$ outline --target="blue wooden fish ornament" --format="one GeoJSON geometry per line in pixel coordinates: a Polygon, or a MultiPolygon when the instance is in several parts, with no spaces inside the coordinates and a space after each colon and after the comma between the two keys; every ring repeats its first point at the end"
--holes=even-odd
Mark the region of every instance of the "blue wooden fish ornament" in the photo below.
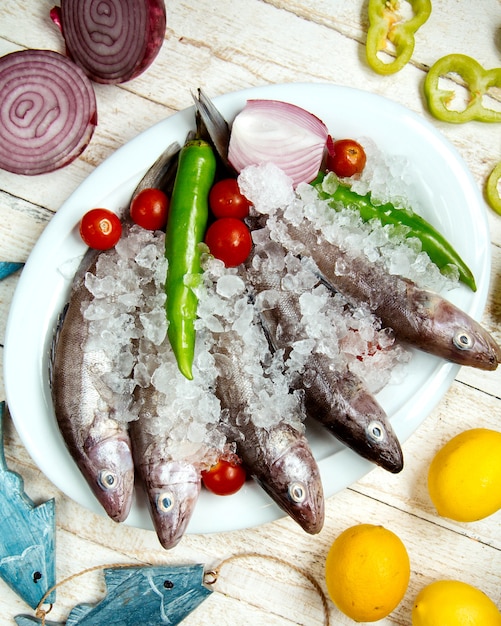
{"type": "Polygon", "coordinates": [[[24,263],[0,261],[0,280],[1,280],[12,274],[23,267],[24,263]]]}
{"type": "MultiPolygon", "coordinates": [[[[179,623],[205,600],[213,591],[204,585],[204,565],[191,565],[123,567],[104,569],[107,594],[101,602],[95,605],[84,604],[75,606],[71,611],[66,622],[66,626],[159,626],[163,624],[173,626],[179,623]]],[[[19,615],[14,618],[18,626],[34,626],[42,623],[40,618],[24,615],[19,615]]],[[[44,626],[64,626],[63,622],[46,621],[44,626]]]]}
{"type": "MultiPolygon", "coordinates": [[[[54,586],[56,581],[55,566],[55,500],[50,500],[36,507],[23,490],[24,484],[23,478],[17,473],[7,469],[4,450],[4,428],[5,402],[0,402],[0,576],[31,608],[36,608],[46,592],[54,586]]],[[[46,602],[53,602],[55,596],[52,592],[46,602]]]]}

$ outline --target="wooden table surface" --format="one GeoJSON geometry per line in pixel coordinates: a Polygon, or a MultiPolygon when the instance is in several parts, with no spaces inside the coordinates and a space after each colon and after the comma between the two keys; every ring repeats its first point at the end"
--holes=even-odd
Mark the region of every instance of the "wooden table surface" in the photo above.
{"type": "MultiPolygon", "coordinates": [[[[71,192],[109,155],[148,127],[191,104],[191,91],[201,86],[212,96],[270,83],[311,82],[331,83],[363,89],[396,101],[430,121],[458,149],[482,192],[489,172],[501,158],[501,125],[474,123],[450,125],[436,121],[427,112],[423,96],[423,83],[428,66],[445,54],[458,51],[474,57],[486,68],[501,67],[501,0],[445,0],[434,2],[431,18],[417,33],[413,59],[401,72],[383,78],[366,65],[364,47],[368,25],[366,0],[199,0],[195,2],[167,0],[168,26],[162,50],[153,65],[141,77],[121,86],[96,85],[100,123],[87,150],[74,163],[54,173],[27,178],[0,171],[0,260],[25,261],[48,222],[71,192]]],[[[473,524],[456,523],[437,516],[426,491],[426,470],[433,455],[446,440],[469,427],[482,426],[501,430],[501,371],[486,373],[462,368],[445,397],[404,445],[405,469],[396,476],[376,468],[359,481],[327,500],[325,525],[319,536],[309,536],[287,518],[249,529],[208,535],[186,535],[175,549],[167,553],[160,548],[154,532],[117,524],[82,508],[52,485],[30,458],[9,419],[6,425],[6,456],[9,467],[23,475],[27,494],[37,503],[55,496],[57,504],[57,580],[92,567],[114,563],[205,563],[210,567],[235,553],[254,551],[289,561],[317,579],[325,589],[322,572],[330,543],[345,527],[362,522],[380,523],[395,531],[406,544],[411,560],[411,581],[401,605],[380,624],[410,625],[413,601],[421,587],[437,579],[456,578],[480,587],[501,609],[501,512],[473,524]]],[[[215,593],[185,620],[186,625],[285,624],[321,625],[323,617],[320,599],[310,583],[289,568],[256,558],[224,567],[215,593]]],[[[24,48],[47,48],[63,52],[61,37],[48,18],[54,0],[4,0],[0,12],[0,55],[24,48]]],[[[501,342],[501,218],[485,207],[491,234],[492,267],[491,284],[482,324],[501,342]]],[[[100,571],[87,574],[58,590],[58,599],[49,619],[64,621],[71,607],[79,602],[97,603],[104,595],[104,582],[100,571]]],[[[12,624],[14,615],[30,610],[0,579],[0,623],[12,624]]],[[[18,278],[17,274],[0,283],[0,338],[1,348],[10,304],[18,278]]],[[[353,624],[329,602],[331,624],[353,624]]],[[[0,399],[6,398],[2,384],[0,399]]]]}

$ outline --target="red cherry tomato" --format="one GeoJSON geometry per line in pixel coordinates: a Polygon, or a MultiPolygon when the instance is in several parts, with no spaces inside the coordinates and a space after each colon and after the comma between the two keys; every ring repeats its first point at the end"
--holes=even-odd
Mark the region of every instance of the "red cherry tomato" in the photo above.
{"type": "Polygon", "coordinates": [[[121,237],[122,227],[119,217],[113,212],[103,208],[98,208],[88,211],[82,218],[80,224],[80,234],[83,240],[89,247],[100,250],[105,250],[114,247],[121,237]]]}
{"type": "Polygon", "coordinates": [[[366,163],[366,154],[364,148],[357,141],[350,139],[343,139],[334,141],[329,137],[327,144],[326,170],[333,171],[338,177],[349,177],[362,172],[366,163]]]}
{"type": "Polygon", "coordinates": [[[211,253],[214,257],[223,261],[226,267],[235,267],[244,262],[248,257],[252,247],[252,238],[249,230],[245,223],[237,218],[228,217],[219,219],[212,223],[208,229],[205,238],[205,242],[209,248],[211,253]]]}
{"type": "Polygon", "coordinates": [[[246,480],[246,472],[242,465],[223,460],[220,460],[208,470],[202,472],[202,480],[204,485],[208,490],[217,495],[231,495],[235,493],[242,487],[246,480]]]}
{"type": "Polygon", "coordinates": [[[211,210],[216,218],[231,217],[242,219],[248,216],[251,204],[243,194],[241,193],[236,179],[224,179],[217,182],[211,189],[209,196],[209,202],[211,210]]]}
{"type": "Polygon", "coordinates": [[[152,230],[164,230],[166,225],[169,205],[168,199],[165,193],[159,189],[155,188],[147,188],[138,193],[133,199],[130,206],[130,215],[132,220],[137,224],[145,229],[152,230]]]}

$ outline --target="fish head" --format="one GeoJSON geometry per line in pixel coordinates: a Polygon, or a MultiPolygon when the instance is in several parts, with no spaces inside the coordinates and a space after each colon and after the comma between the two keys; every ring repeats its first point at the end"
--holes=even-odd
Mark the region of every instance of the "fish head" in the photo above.
{"type": "Polygon", "coordinates": [[[134,485],[134,468],[129,438],[125,434],[117,433],[107,438],[98,440],[91,443],[87,442],[85,446],[85,455],[82,461],[81,468],[96,497],[110,518],[117,522],[123,522],[129,514],[133,499],[134,485]]]}
{"type": "Polygon", "coordinates": [[[363,443],[359,446],[354,447],[356,452],[379,466],[392,473],[398,473],[403,469],[404,463],[402,448],[398,439],[389,421],[384,414],[378,416],[377,412],[365,414],[365,418],[360,425],[363,435],[363,443]]]}
{"type": "Polygon", "coordinates": [[[271,456],[268,464],[269,470],[256,478],[263,488],[283,510],[303,528],[308,534],[316,534],[322,530],[324,519],[324,500],[322,483],[318,467],[305,436],[294,429],[281,427],[268,431],[269,439],[267,447],[271,456]]]}
{"type": "Polygon", "coordinates": [[[305,405],[310,415],[325,426],[336,438],[360,456],[393,473],[399,473],[403,468],[404,461],[401,445],[383,408],[358,376],[348,370],[335,379],[335,384],[326,383],[319,375],[309,389],[314,393],[307,394],[305,405]]]}
{"type": "Polygon", "coordinates": [[[195,508],[201,489],[201,476],[199,471],[193,464],[180,460],[164,460],[157,463],[150,463],[149,467],[145,473],[146,478],[145,485],[151,517],[160,542],[165,549],[169,549],[177,545],[183,536],[195,508]]]}
{"type": "MultiPolygon", "coordinates": [[[[52,541],[48,547],[41,543],[27,547],[22,554],[6,556],[0,560],[0,575],[13,590],[18,595],[31,607],[35,609],[45,595],[56,583],[54,560],[54,546],[52,541]]],[[[54,602],[56,593],[52,592],[44,601],[49,602],[54,602]]],[[[55,503],[50,500],[51,505],[55,503]]]]}
{"type": "MultiPolygon", "coordinates": [[[[448,301],[433,295],[427,294],[432,304],[427,307],[434,312],[431,321],[433,332],[444,340],[439,343],[443,346],[442,353],[435,351],[433,353],[457,364],[490,371],[495,370],[501,361],[501,348],[489,332],[467,314],[448,301]]],[[[425,351],[431,351],[428,344],[434,344],[433,336],[430,340],[425,336],[423,345],[419,347],[425,351]]]]}

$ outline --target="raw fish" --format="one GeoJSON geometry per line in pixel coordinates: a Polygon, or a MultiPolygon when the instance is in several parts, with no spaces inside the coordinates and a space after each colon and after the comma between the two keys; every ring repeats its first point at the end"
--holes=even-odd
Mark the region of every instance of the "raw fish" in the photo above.
{"type": "Polygon", "coordinates": [[[127,518],[132,502],[134,482],[134,472],[130,440],[127,421],[120,419],[120,411],[128,405],[128,399],[114,393],[103,381],[103,377],[112,372],[113,366],[104,345],[88,347],[89,333],[89,323],[84,317],[82,309],[83,302],[89,299],[90,295],[85,285],[85,274],[94,272],[99,255],[114,254],[114,250],[104,252],[89,250],[85,255],[75,276],[68,304],[55,335],[50,376],[55,415],[63,438],[72,456],[93,492],[111,519],[120,522],[127,518]]]}
{"type": "MultiPolygon", "coordinates": [[[[403,456],[400,444],[383,409],[361,379],[346,367],[340,367],[339,360],[325,352],[314,350],[308,354],[300,371],[294,370],[291,376],[291,388],[303,389],[305,409],[308,415],[322,424],[337,438],[361,456],[394,473],[400,472],[403,467],[403,456]]],[[[285,289],[287,271],[285,260],[286,251],[278,244],[270,241],[263,246],[256,245],[253,254],[246,264],[246,277],[256,293],[256,303],[266,302],[268,292],[270,303],[260,307],[260,314],[274,349],[283,350],[286,362],[295,341],[308,340],[300,309],[300,294],[297,289],[285,289]],[[281,272],[276,266],[280,254],[284,257],[281,272]],[[273,262],[266,261],[268,254],[273,255],[273,262]]]]}

